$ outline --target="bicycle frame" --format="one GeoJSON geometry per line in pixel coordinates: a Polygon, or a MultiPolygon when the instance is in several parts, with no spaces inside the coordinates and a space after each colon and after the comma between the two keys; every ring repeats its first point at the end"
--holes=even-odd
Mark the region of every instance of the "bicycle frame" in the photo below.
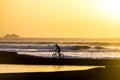
{"type": "Polygon", "coordinates": [[[60,53],[56,52],[52,54],[52,58],[64,58],[64,54],[62,53],[58,54],[60,53]]]}

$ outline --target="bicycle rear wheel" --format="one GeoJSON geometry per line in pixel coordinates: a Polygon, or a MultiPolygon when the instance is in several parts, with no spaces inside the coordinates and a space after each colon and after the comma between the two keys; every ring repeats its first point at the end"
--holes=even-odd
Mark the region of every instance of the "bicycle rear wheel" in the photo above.
{"type": "Polygon", "coordinates": [[[56,53],[53,53],[52,56],[52,58],[57,58],[58,57],[56,53]]]}

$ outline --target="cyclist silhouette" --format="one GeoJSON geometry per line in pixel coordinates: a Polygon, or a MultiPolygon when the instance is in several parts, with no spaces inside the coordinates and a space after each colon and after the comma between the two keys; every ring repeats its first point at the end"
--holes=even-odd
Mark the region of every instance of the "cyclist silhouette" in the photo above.
{"type": "Polygon", "coordinates": [[[61,53],[61,49],[56,43],[55,46],[56,47],[55,52],[59,53],[58,54],[59,59],[61,55],[60,51],[61,53]]]}

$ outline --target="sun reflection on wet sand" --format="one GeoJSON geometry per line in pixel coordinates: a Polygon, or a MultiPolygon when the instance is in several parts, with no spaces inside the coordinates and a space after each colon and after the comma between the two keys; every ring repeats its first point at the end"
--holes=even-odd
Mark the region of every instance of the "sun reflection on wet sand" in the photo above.
{"type": "Polygon", "coordinates": [[[75,66],[63,65],[65,66],[61,65],[63,66],[59,65],[61,66],[57,65],[18,65],[4,64],[0,64],[0,73],[17,73],[32,72],[49,72],[64,71],[68,71],[81,70],[85,70],[95,68],[105,68],[105,66],[75,66]]]}

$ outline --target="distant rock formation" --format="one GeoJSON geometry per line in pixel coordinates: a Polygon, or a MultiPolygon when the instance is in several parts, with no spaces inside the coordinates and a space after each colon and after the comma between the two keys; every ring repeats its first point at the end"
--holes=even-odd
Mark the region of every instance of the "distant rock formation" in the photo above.
{"type": "Polygon", "coordinates": [[[3,37],[6,38],[20,38],[20,36],[15,34],[7,34],[3,37]]]}

